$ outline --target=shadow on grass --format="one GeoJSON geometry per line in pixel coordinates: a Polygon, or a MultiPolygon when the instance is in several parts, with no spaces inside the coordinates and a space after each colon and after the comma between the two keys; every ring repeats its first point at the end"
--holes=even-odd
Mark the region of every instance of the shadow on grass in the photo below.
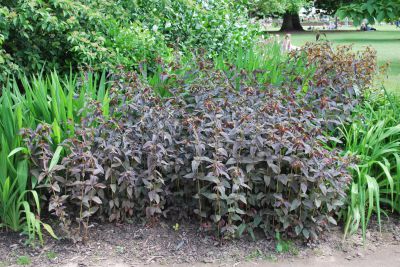
{"type": "MultiPolygon", "coordinates": [[[[391,39],[373,38],[367,38],[363,39],[357,38],[337,38],[333,39],[332,37],[332,41],[344,43],[354,42],[355,43],[367,43],[365,44],[372,43],[378,43],[383,44],[387,43],[389,44],[393,42],[394,43],[396,43],[400,41],[400,37],[399,39],[391,39]]],[[[329,34],[328,36],[328,41],[329,39],[329,34]]],[[[400,43],[398,44],[400,45],[400,43]]],[[[398,47],[400,48],[400,46],[398,47]]]]}

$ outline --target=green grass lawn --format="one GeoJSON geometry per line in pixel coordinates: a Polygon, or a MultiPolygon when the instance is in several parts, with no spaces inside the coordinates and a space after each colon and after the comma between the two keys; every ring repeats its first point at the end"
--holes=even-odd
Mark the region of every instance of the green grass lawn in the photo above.
{"type": "MultiPolygon", "coordinates": [[[[400,29],[395,30],[395,26],[391,26],[375,26],[379,30],[375,32],[362,32],[353,30],[337,32],[325,32],[327,36],[327,39],[335,44],[353,44],[355,49],[361,49],[366,46],[371,46],[378,51],[378,63],[383,65],[386,61],[390,63],[390,67],[388,75],[388,79],[385,83],[387,89],[400,94],[400,29]]],[[[292,33],[292,41],[294,45],[299,46],[303,45],[307,42],[315,41],[315,33],[311,32],[307,32],[303,33],[292,33]]]]}

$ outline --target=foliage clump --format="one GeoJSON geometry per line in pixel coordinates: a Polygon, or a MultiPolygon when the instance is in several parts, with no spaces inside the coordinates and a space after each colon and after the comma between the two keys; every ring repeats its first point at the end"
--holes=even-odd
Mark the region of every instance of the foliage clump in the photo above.
{"type": "Polygon", "coordinates": [[[305,92],[304,98],[318,115],[326,119],[331,129],[339,124],[339,120],[345,121],[349,119],[355,107],[360,104],[363,100],[365,89],[370,88],[373,84],[374,79],[377,73],[377,58],[376,51],[367,46],[364,51],[354,52],[351,46],[340,46],[333,48],[329,42],[323,42],[314,44],[310,43],[303,47],[301,51],[295,51],[293,57],[306,57],[307,68],[314,66],[315,70],[311,79],[308,79],[308,86],[301,88],[305,92]]]}
{"type": "Polygon", "coordinates": [[[96,0],[90,1],[74,0],[68,1],[4,0],[0,9],[0,82],[4,82],[7,76],[22,72],[33,74],[46,70],[68,71],[83,66],[89,66],[97,70],[112,69],[121,66],[129,70],[138,68],[141,62],[152,68],[159,57],[167,61],[171,59],[173,52],[188,51],[203,48],[211,55],[237,48],[248,46],[257,32],[256,28],[249,23],[240,7],[227,1],[198,1],[186,0],[172,1],[166,0],[160,1],[96,0]]]}
{"type": "MultiPolygon", "coordinates": [[[[350,178],[347,168],[349,164],[348,159],[340,157],[338,150],[327,150],[325,144],[331,141],[323,132],[327,129],[325,114],[339,115],[354,102],[346,102],[356,97],[349,88],[365,86],[356,79],[348,78],[359,74],[349,67],[337,73],[341,78],[336,77],[333,71],[314,74],[314,78],[327,78],[333,92],[325,95],[332,105],[314,107],[308,100],[320,94],[321,84],[309,81],[307,91],[299,90],[303,82],[296,78],[286,82],[291,86],[276,87],[258,81],[255,75],[237,69],[237,75],[229,76],[223,71],[217,70],[206,60],[200,60],[191,73],[197,73],[196,77],[185,83],[178,77],[175,84],[169,90],[169,97],[162,98],[154,94],[153,89],[134,72],[115,77],[109,96],[106,113],[103,105],[95,101],[88,103],[88,115],[75,129],[76,136],[66,140],[61,144],[67,152],[61,163],[50,170],[46,167],[53,157],[50,127],[41,127],[35,131],[26,131],[25,139],[33,157],[32,173],[48,181],[49,210],[60,218],[67,227],[75,217],[78,223],[87,227],[90,219],[121,221],[134,216],[165,217],[198,217],[204,229],[214,229],[226,237],[239,236],[245,232],[254,235],[254,229],[261,229],[270,234],[281,232],[288,236],[300,236],[306,239],[314,239],[331,224],[335,224],[338,213],[344,205],[350,178]],[[240,84],[233,83],[240,76],[240,84]]],[[[321,45],[321,56],[329,52],[321,45]]],[[[325,61],[319,61],[323,70],[325,61]]]]}
{"type": "Polygon", "coordinates": [[[141,74],[127,73],[107,78],[105,72],[101,77],[88,73],[63,79],[55,73],[48,77],[22,78],[21,82],[7,83],[0,100],[2,109],[0,133],[2,194],[12,191],[16,198],[1,198],[9,202],[1,212],[1,223],[11,229],[24,229],[25,225],[35,226],[29,230],[30,238],[40,233],[41,225],[52,234],[51,228],[39,220],[39,207],[45,206],[62,221],[66,229],[71,229],[70,223],[75,221],[87,229],[90,219],[122,221],[129,217],[144,216],[154,218],[165,216],[178,220],[183,217],[199,218],[203,229],[213,229],[227,237],[245,233],[254,234],[254,229],[262,229],[267,233],[278,231],[284,235],[314,238],[330,223],[335,223],[338,211],[343,210],[348,182],[347,159],[339,156],[340,149],[327,150],[330,142],[337,143],[337,139],[326,136],[331,126],[339,125],[335,117],[347,115],[357,106],[364,89],[371,83],[362,76],[372,77],[375,67],[366,63],[373,62],[375,53],[353,54],[345,49],[335,51],[325,44],[319,44],[312,49],[308,47],[281,58],[277,46],[265,50],[262,59],[273,59],[274,64],[267,64],[259,58],[259,50],[219,57],[213,62],[206,57],[200,57],[183,66],[178,64],[157,65],[158,71],[148,75],[144,68],[141,74]],[[43,202],[33,204],[30,192],[43,202]],[[8,220],[11,213],[19,215],[17,220],[8,220]]]}

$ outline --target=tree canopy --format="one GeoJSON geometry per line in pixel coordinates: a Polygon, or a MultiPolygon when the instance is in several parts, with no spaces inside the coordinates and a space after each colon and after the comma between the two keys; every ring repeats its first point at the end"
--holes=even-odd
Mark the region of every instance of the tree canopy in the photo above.
{"type": "Polygon", "coordinates": [[[288,12],[294,14],[298,13],[301,8],[302,7],[310,3],[310,0],[248,0],[247,3],[249,7],[250,12],[254,15],[261,16],[282,15],[288,12]]]}
{"type": "Polygon", "coordinates": [[[318,0],[314,1],[314,7],[322,11],[326,14],[331,15],[335,14],[339,8],[340,8],[344,5],[354,3],[354,0],[318,0]]]}
{"type": "Polygon", "coordinates": [[[359,25],[363,19],[368,19],[369,23],[373,23],[376,21],[380,22],[383,21],[391,21],[398,20],[400,16],[400,0],[370,0],[366,2],[360,1],[353,2],[350,4],[344,5],[339,8],[337,15],[342,18],[348,17],[353,19],[355,25],[359,25]]]}

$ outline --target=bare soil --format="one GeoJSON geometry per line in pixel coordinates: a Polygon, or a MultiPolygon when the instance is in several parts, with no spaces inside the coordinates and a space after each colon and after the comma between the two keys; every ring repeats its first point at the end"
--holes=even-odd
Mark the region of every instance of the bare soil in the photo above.
{"type": "Polygon", "coordinates": [[[364,267],[387,266],[400,266],[400,219],[392,217],[383,222],[382,232],[373,222],[367,234],[367,241],[364,245],[360,234],[353,235],[344,240],[342,229],[338,227],[329,232],[325,233],[318,243],[306,244],[299,241],[290,242],[286,253],[277,253],[275,249],[276,241],[272,238],[259,237],[258,241],[253,241],[247,238],[236,240],[227,240],[222,243],[212,236],[198,231],[198,227],[192,224],[182,225],[177,230],[172,225],[162,221],[153,227],[135,224],[103,224],[95,225],[91,228],[89,241],[82,243],[74,243],[68,240],[55,240],[48,238],[44,247],[37,246],[36,248],[28,247],[23,244],[24,237],[11,233],[0,233],[0,266],[18,266],[22,264],[21,256],[29,259],[29,266],[54,266],[73,267],[110,266],[119,267],[142,266],[156,267],[163,266],[262,266],[294,266],[307,267],[360,266],[364,267]]]}

